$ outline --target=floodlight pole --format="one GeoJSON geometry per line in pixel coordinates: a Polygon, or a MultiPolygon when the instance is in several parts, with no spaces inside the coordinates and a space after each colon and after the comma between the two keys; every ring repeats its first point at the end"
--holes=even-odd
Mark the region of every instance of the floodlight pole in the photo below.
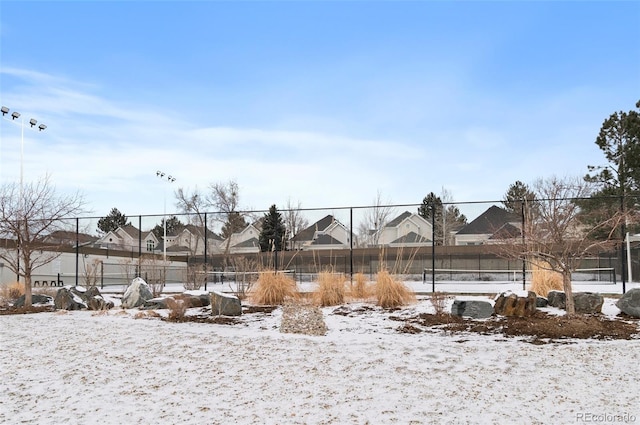
{"type": "MultiPolygon", "coordinates": [[[[20,178],[19,187],[20,191],[19,200],[20,204],[19,221],[19,228],[23,219],[25,203],[24,196],[24,127],[25,129],[24,115],[16,111],[13,111],[10,116],[10,120],[5,116],[9,114],[10,108],[3,106],[0,109],[3,118],[8,121],[21,126],[21,139],[20,162],[20,178]]],[[[36,127],[37,123],[37,119],[31,118],[29,120],[30,128],[39,131],[43,131],[48,127],[41,123],[36,127]]],[[[18,243],[17,248],[17,280],[20,280],[19,268],[20,270],[20,248],[18,243]]]]}
{"type": "MultiPolygon", "coordinates": [[[[167,260],[166,251],[167,228],[166,205],[166,190],[167,186],[164,186],[163,195],[163,258],[165,265],[167,260]]],[[[170,184],[176,181],[175,177],[168,175],[162,171],[157,171],[156,175],[163,180],[170,184]]]]}

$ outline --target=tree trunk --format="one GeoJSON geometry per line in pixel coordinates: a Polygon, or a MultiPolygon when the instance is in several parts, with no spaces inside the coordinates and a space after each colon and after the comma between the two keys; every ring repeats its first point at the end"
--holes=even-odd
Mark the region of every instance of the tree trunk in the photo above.
{"type": "Polygon", "coordinates": [[[571,278],[571,272],[565,270],[562,272],[563,282],[563,287],[566,298],[565,304],[566,306],[565,308],[567,315],[575,315],[575,308],[572,289],[571,278]]]}
{"type": "Polygon", "coordinates": [[[29,309],[32,305],[32,292],[31,281],[30,277],[25,276],[24,279],[24,285],[25,299],[24,306],[29,309]]]}

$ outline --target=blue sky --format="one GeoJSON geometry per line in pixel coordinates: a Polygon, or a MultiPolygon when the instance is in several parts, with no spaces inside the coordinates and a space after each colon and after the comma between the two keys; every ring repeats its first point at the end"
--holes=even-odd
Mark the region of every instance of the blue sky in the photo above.
{"type": "MultiPolygon", "coordinates": [[[[48,172],[58,191],[83,193],[93,216],[104,216],[113,206],[128,215],[163,213],[163,196],[167,196],[167,212],[175,211],[171,189],[206,190],[210,183],[237,180],[243,208],[266,209],[273,203],[283,208],[289,199],[305,208],[371,205],[378,191],[386,201],[399,204],[419,203],[427,193],[448,190],[456,201],[499,200],[516,179],[529,183],[539,177],[585,175],[588,165],[603,164],[604,157],[594,142],[603,120],[616,110],[631,110],[640,96],[640,2],[397,1],[175,2],[1,1],[0,8],[0,103],[49,125],[44,133],[25,131],[24,176],[32,181],[48,172]],[[156,177],[156,170],[164,170],[178,179],[171,187],[156,177]]],[[[7,182],[19,179],[20,129],[4,120],[0,122],[0,181],[7,182]]],[[[470,218],[482,211],[461,206],[470,218]]]]}

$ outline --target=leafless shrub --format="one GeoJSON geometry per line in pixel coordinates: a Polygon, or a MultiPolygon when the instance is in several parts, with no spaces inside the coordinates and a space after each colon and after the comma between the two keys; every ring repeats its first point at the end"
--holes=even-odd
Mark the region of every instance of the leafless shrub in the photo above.
{"type": "Polygon", "coordinates": [[[430,295],[430,300],[435,311],[435,315],[442,315],[446,314],[446,307],[448,300],[451,298],[445,294],[441,292],[432,292],[430,295]]]}
{"type": "MultiPolygon", "coordinates": [[[[202,287],[203,283],[203,273],[199,272],[202,267],[201,265],[193,264],[189,264],[186,269],[186,275],[183,284],[185,290],[198,290],[202,287]]],[[[204,279],[206,279],[206,273],[204,273],[204,279]]]]}
{"type": "MultiPolygon", "coordinates": [[[[102,262],[100,259],[95,259],[87,264],[85,261],[84,266],[83,280],[86,287],[92,287],[97,285],[100,274],[102,262]]],[[[84,257],[83,260],[84,263],[84,257]]]]}
{"type": "Polygon", "coordinates": [[[149,286],[154,297],[160,296],[164,290],[164,288],[166,281],[166,266],[162,260],[152,255],[144,255],[140,257],[140,274],[141,276],[149,286]]]}
{"type": "Polygon", "coordinates": [[[248,294],[258,279],[258,274],[254,271],[258,269],[256,260],[250,260],[243,256],[232,258],[232,265],[235,271],[235,275],[236,285],[234,293],[241,300],[246,299],[248,294]]]}

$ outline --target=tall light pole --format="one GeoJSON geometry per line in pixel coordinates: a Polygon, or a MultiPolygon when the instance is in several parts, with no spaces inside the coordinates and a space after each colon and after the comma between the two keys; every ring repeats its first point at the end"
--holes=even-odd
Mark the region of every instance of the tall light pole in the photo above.
{"type": "MultiPolygon", "coordinates": [[[[20,184],[21,200],[23,195],[24,175],[24,136],[25,120],[21,113],[14,111],[9,115],[11,119],[5,118],[10,113],[10,108],[3,106],[0,109],[2,117],[13,123],[20,125],[21,129],[21,143],[20,166],[20,184]]],[[[31,117],[28,122],[29,128],[39,131],[43,131],[48,127],[43,123],[38,124],[37,120],[31,117]]]]}
{"type": "MultiPolygon", "coordinates": [[[[166,265],[166,249],[167,229],[166,206],[166,185],[164,188],[163,203],[164,203],[163,218],[163,256],[164,262],[166,265]]],[[[156,171],[156,176],[170,184],[176,181],[175,177],[168,175],[162,171],[156,171]]]]}
{"type": "MultiPolygon", "coordinates": [[[[10,120],[8,116],[11,109],[3,105],[0,110],[2,117],[8,121],[21,126],[21,142],[20,165],[20,197],[19,201],[20,205],[19,212],[19,239],[21,235],[20,227],[20,223],[22,223],[24,212],[24,138],[25,120],[21,113],[14,111],[10,114],[10,120]]],[[[45,130],[48,127],[42,123],[38,124],[37,120],[31,117],[28,122],[29,128],[40,132],[45,130]]],[[[20,257],[19,259],[20,251],[19,240],[18,240],[17,253],[18,251],[17,261],[18,279],[19,281],[20,257]]]]}

